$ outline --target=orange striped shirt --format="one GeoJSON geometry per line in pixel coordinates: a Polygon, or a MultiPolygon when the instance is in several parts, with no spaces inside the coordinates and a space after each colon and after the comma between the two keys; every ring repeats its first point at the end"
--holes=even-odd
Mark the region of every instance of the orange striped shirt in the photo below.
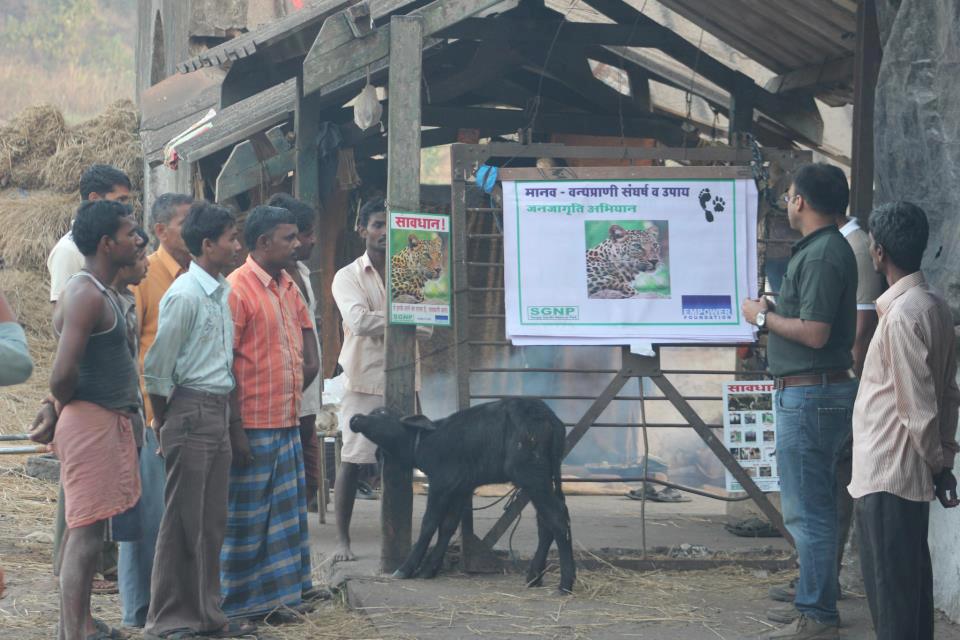
{"type": "Polygon", "coordinates": [[[312,320],[293,279],[283,270],[278,283],[248,255],[246,262],[230,274],[227,279],[231,286],[229,301],[234,323],[234,370],[240,401],[240,409],[244,429],[298,427],[303,381],[303,330],[312,330],[312,320]]]}

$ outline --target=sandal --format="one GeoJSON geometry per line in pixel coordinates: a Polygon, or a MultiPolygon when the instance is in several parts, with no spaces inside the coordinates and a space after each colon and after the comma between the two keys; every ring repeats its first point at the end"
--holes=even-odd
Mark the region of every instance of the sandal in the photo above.
{"type": "Polygon", "coordinates": [[[102,634],[111,640],[127,640],[131,637],[129,634],[121,630],[110,626],[105,622],[97,618],[93,618],[94,625],[98,633],[102,634]]]}
{"type": "Polygon", "coordinates": [[[94,594],[103,595],[110,595],[117,594],[119,591],[117,583],[115,580],[93,580],[91,592],[94,594]]]}
{"type": "Polygon", "coordinates": [[[302,592],[302,598],[303,602],[313,602],[330,600],[334,595],[327,589],[314,587],[302,592]]]}
{"type": "Polygon", "coordinates": [[[256,636],[257,627],[254,623],[244,620],[239,620],[235,621],[230,621],[223,627],[217,630],[206,632],[202,632],[198,635],[209,638],[237,638],[247,636],[256,636]]]}
{"type": "MultiPolygon", "coordinates": [[[[659,491],[647,484],[646,499],[655,502],[669,503],[690,502],[690,498],[685,496],[679,491],[670,487],[665,488],[659,491]]],[[[643,500],[643,488],[639,488],[629,491],[625,496],[634,500],[643,500]]]]}
{"type": "Polygon", "coordinates": [[[782,533],[767,520],[755,517],[751,517],[734,523],[728,523],[723,526],[731,534],[741,537],[755,538],[768,537],[782,537],[782,533]]]}
{"type": "Polygon", "coordinates": [[[161,635],[145,632],[143,634],[144,640],[192,640],[200,637],[196,632],[191,629],[178,629],[161,635]]]}

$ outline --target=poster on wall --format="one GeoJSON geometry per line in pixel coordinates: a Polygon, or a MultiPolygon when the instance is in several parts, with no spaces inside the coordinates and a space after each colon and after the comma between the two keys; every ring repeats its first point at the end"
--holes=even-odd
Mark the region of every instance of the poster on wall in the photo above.
{"type": "Polygon", "coordinates": [[[389,320],[391,324],[450,326],[451,320],[450,225],[449,217],[445,215],[395,211],[391,211],[389,215],[387,281],[389,320]]]}
{"type": "MultiPolygon", "coordinates": [[[[763,492],[779,492],[779,481],[776,458],[776,415],[774,401],[774,383],[767,381],[737,381],[724,383],[723,397],[724,445],[763,492]]],[[[727,471],[726,476],[726,491],[743,491],[742,485],[727,471]]]]}
{"type": "Polygon", "coordinates": [[[754,327],[746,322],[739,309],[743,298],[756,295],[757,272],[756,247],[757,191],[752,179],[656,179],[620,180],[519,180],[503,182],[504,212],[506,331],[515,344],[578,344],[654,342],[737,342],[753,340],[754,327]]]}

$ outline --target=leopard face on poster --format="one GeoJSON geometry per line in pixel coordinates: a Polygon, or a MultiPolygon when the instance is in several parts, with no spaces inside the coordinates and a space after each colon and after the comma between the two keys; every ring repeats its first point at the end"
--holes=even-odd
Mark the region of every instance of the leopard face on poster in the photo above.
{"type": "Polygon", "coordinates": [[[388,223],[388,246],[387,285],[389,320],[390,324],[410,324],[436,326],[451,326],[450,224],[448,216],[436,214],[390,211],[388,223]]]}
{"type": "Polygon", "coordinates": [[[657,179],[620,180],[520,180],[503,182],[504,212],[506,331],[515,344],[630,344],[638,342],[682,343],[752,341],[755,329],[740,314],[741,299],[756,295],[757,269],[756,246],[757,191],[752,179],[657,179]]]}

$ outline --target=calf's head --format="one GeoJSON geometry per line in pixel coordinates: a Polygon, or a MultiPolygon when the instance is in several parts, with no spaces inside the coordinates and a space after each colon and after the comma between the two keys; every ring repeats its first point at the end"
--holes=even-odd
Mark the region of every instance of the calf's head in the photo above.
{"type": "Polygon", "coordinates": [[[351,418],[349,426],[352,431],[362,434],[379,447],[385,455],[405,465],[415,466],[414,450],[422,434],[436,430],[435,424],[423,415],[415,415],[402,418],[385,408],[378,408],[367,415],[357,414],[351,418]]]}

